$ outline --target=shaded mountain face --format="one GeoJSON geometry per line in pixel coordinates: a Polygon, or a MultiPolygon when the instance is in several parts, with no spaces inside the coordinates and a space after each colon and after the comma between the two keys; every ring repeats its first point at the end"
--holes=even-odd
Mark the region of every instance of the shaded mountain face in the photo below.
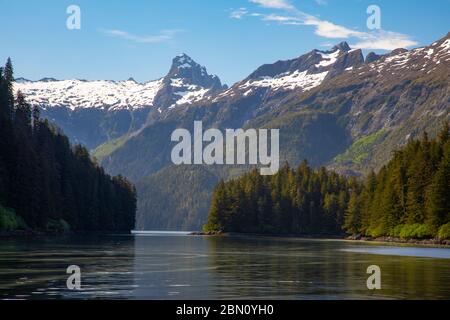
{"type": "Polygon", "coordinates": [[[181,104],[190,104],[223,89],[219,77],[208,74],[205,67],[200,66],[188,56],[184,54],[174,58],[169,72],[164,78],[144,83],[138,83],[132,78],[125,81],[114,81],[58,80],[51,78],[45,78],[38,81],[32,81],[21,78],[17,79],[14,86],[14,90],[20,90],[26,95],[29,104],[41,106],[42,115],[60,126],[73,142],[84,144],[91,150],[101,144],[138,130],[146,123],[150,114],[168,109],[172,109],[181,104]]]}

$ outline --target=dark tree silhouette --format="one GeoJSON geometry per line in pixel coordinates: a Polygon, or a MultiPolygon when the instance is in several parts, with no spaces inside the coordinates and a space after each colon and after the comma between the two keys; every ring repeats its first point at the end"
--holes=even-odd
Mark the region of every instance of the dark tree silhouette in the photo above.
{"type": "Polygon", "coordinates": [[[39,108],[28,104],[24,95],[18,91],[15,100],[12,92],[13,70],[10,58],[5,67],[1,68],[0,85],[0,229],[28,228],[47,231],[57,231],[70,228],[74,231],[128,231],[134,227],[136,204],[136,190],[124,177],[110,177],[91,159],[88,151],[82,146],[71,146],[67,137],[46,120],[40,119],[39,108]]]}

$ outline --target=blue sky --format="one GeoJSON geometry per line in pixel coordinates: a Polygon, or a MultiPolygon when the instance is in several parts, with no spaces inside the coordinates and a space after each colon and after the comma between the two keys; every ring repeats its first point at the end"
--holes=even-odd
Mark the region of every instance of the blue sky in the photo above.
{"type": "Polygon", "coordinates": [[[210,73],[217,74],[225,83],[230,84],[245,77],[261,64],[296,57],[315,48],[324,50],[341,41],[364,48],[364,52],[373,51],[381,52],[397,47],[414,47],[430,44],[450,31],[450,0],[203,0],[57,0],[13,0],[0,0],[0,35],[1,39],[0,56],[3,62],[10,55],[15,65],[16,76],[35,80],[45,77],[68,78],[124,80],[131,76],[142,82],[162,77],[166,74],[174,55],[185,52],[200,64],[205,65],[210,73]],[[65,26],[68,16],[66,12],[68,5],[78,5],[81,11],[81,30],[70,30],[65,26]],[[369,30],[367,26],[367,7],[374,4],[381,8],[381,30],[369,30]]]}

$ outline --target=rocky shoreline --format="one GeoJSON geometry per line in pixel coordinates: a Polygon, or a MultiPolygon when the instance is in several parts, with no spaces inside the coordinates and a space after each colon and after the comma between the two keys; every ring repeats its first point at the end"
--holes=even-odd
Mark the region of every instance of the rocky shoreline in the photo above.
{"type": "MultiPolygon", "coordinates": [[[[361,242],[383,243],[396,244],[404,244],[425,246],[434,247],[446,247],[450,248],[450,240],[430,239],[405,239],[394,237],[379,237],[375,238],[358,235],[346,236],[335,236],[313,235],[299,235],[255,234],[230,233],[218,232],[214,232],[193,232],[189,235],[196,236],[230,236],[234,235],[243,236],[259,236],[282,237],[293,237],[309,239],[330,239],[350,241],[361,242]]],[[[14,231],[0,231],[0,238],[29,238],[49,236],[57,236],[75,234],[72,232],[47,232],[32,230],[18,230],[14,231]]]]}
{"type": "Polygon", "coordinates": [[[190,235],[199,236],[214,236],[225,235],[225,233],[221,232],[215,232],[212,231],[208,232],[194,232],[190,233],[190,235]]]}
{"type": "Polygon", "coordinates": [[[250,236],[293,237],[296,237],[312,239],[331,239],[351,241],[360,242],[386,243],[395,244],[405,244],[425,246],[436,247],[436,246],[445,247],[450,247],[450,240],[430,239],[405,239],[394,237],[379,237],[375,238],[358,235],[346,236],[336,236],[304,235],[276,235],[272,234],[268,235],[262,234],[246,234],[234,233],[212,232],[193,232],[189,235],[198,236],[227,236],[231,235],[250,236]]]}

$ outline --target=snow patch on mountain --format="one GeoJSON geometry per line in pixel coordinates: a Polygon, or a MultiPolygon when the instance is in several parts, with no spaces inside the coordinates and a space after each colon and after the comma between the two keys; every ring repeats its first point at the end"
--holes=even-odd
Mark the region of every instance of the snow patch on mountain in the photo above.
{"type": "Polygon", "coordinates": [[[292,73],[287,74],[283,74],[275,77],[264,77],[260,79],[256,80],[250,80],[240,86],[241,89],[247,89],[250,87],[268,87],[274,90],[284,89],[285,90],[292,90],[297,88],[301,88],[306,91],[311,89],[321,84],[323,80],[324,80],[328,73],[327,71],[325,72],[314,74],[309,74],[308,71],[301,72],[297,70],[292,73]]]}
{"type": "Polygon", "coordinates": [[[450,39],[445,40],[443,43],[442,43],[440,47],[444,49],[445,50],[450,52],[450,39]]]}
{"type": "Polygon", "coordinates": [[[191,85],[187,91],[177,91],[173,94],[180,96],[181,97],[177,102],[176,100],[176,105],[189,104],[191,104],[204,98],[210,90],[197,86],[191,85]]]}
{"type": "Polygon", "coordinates": [[[336,50],[335,52],[330,53],[326,53],[319,51],[316,52],[321,55],[322,59],[322,61],[314,66],[318,67],[316,68],[329,66],[335,63],[336,63],[337,60],[341,53],[341,51],[340,50],[336,50]]]}
{"type": "Polygon", "coordinates": [[[14,91],[20,90],[26,95],[28,102],[32,105],[37,105],[43,108],[54,107],[66,107],[72,110],[79,108],[97,108],[110,110],[123,109],[127,109],[131,110],[153,106],[153,102],[155,97],[162,85],[162,79],[141,84],[131,80],[117,82],[104,80],[94,81],[75,80],[29,81],[14,82],[14,91]]]}
{"type": "Polygon", "coordinates": [[[436,68],[444,62],[449,61],[447,58],[450,54],[450,39],[446,39],[445,41],[433,43],[431,46],[418,48],[408,51],[400,49],[396,50],[392,53],[381,57],[380,59],[358,68],[359,74],[357,75],[362,76],[372,72],[376,72],[380,75],[386,72],[394,76],[397,73],[418,71],[422,73],[429,74],[437,69],[436,68]]]}

